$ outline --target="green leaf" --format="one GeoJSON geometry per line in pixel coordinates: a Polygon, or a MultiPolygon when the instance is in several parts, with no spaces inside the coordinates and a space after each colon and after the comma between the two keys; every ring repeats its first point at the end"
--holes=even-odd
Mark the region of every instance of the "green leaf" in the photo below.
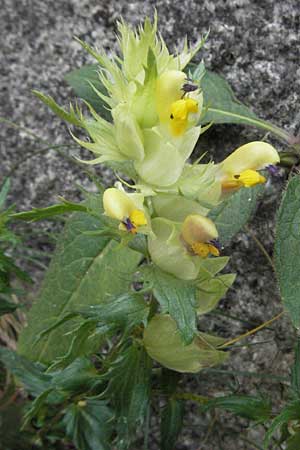
{"type": "Polygon", "coordinates": [[[44,208],[34,208],[30,211],[21,212],[13,214],[10,217],[13,219],[22,220],[30,222],[35,222],[41,220],[47,219],[51,217],[59,215],[76,211],[80,211],[87,212],[88,208],[82,204],[75,203],[67,201],[68,200],[63,200],[63,203],[49,206],[44,208]]]}
{"type": "Polygon", "coordinates": [[[264,187],[260,185],[253,188],[243,188],[226,199],[218,206],[210,211],[209,216],[214,222],[219,233],[219,239],[223,244],[229,242],[241,229],[250,219],[256,208],[256,205],[260,195],[262,194],[264,187]]]}
{"type": "Polygon", "coordinates": [[[144,300],[142,295],[131,293],[125,293],[110,300],[109,304],[91,306],[80,311],[83,316],[95,320],[99,324],[106,324],[119,327],[128,331],[132,329],[135,326],[145,322],[149,313],[149,309],[144,300]]]}
{"type": "Polygon", "coordinates": [[[88,391],[93,388],[99,377],[95,368],[91,361],[87,358],[77,358],[67,367],[63,370],[51,373],[53,375],[52,379],[52,383],[53,389],[57,389],[66,393],[67,393],[68,398],[70,394],[77,394],[88,391]]]}
{"type": "Polygon", "coordinates": [[[10,189],[10,178],[6,178],[3,183],[1,187],[0,194],[0,208],[2,208],[4,206],[8,193],[10,189]]]}
{"type": "Polygon", "coordinates": [[[197,331],[196,320],[196,289],[193,283],[179,279],[162,271],[155,266],[143,269],[144,280],[151,284],[154,296],[160,304],[162,309],[162,313],[168,312],[177,324],[183,340],[185,344],[191,343],[197,331]]]}
{"type": "Polygon", "coordinates": [[[264,449],[267,449],[271,439],[274,433],[278,428],[287,423],[291,420],[300,420],[300,403],[298,400],[292,402],[285,407],[281,412],[273,421],[265,436],[264,443],[264,449]]]}
{"type": "MultiPolygon", "coordinates": [[[[206,107],[206,112],[202,119],[202,123],[204,124],[212,122],[216,124],[232,123],[252,126],[273,132],[275,134],[279,137],[285,140],[289,140],[289,135],[284,131],[270,123],[259,118],[253,111],[238,100],[227,81],[221,76],[211,71],[206,70],[201,82],[201,88],[203,89],[204,101],[204,111],[206,107]]],[[[197,77],[197,65],[194,71],[194,76],[197,77]]]]}
{"type": "Polygon", "coordinates": [[[2,315],[14,312],[20,305],[13,303],[1,297],[0,300],[0,316],[2,316],[2,315]]]}
{"type": "Polygon", "coordinates": [[[103,401],[95,400],[82,400],[75,405],[69,406],[64,417],[63,422],[66,427],[66,434],[72,441],[78,450],[109,450],[111,447],[109,443],[112,432],[112,413],[103,401]]]}
{"type": "Polygon", "coordinates": [[[73,89],[76,95],[80,98],[88,102],[95,110],[98,113],[105,119],[110,121],[112,120],[110,111],[109,110],[101,98],[97,94],[94,88],[107,96],[107,92],[100,79],[98,74],[100,65],[96,64],[92,64],[90,65],[86,65],[78,69],[72,71],[65,76],[65,79],[67,82],[73,89]]]}
{"type": "Polygon", "coordinates": [[[36,397],[31,403],[29,408],[26,412],[24,416],[24,420],[22,428],[23,430],[27,425],[33,418],[38,416],[42,409],[45,407],[47,399],[52,390],[51,387],[36,397]]]}
{"type": "Polygon", "coordinates": [[[31,394],[36,395],[40,395],[45,391],[49,389],[51,381],[51,376],[44,373],[43,372],[40,366],[29,361],[27,359],[8,349],[0,346],[0,359],[8,370],[12,372],[16,376],[20,382],[22,382],[31,394]]]}
{"type": "Polygon", "coordinates": [[[108,398],[113,405],[116,414],[118,418],[118,432],[120,444],[120,448],[127,448],[131,440],[131,435],[135,433],[137,425],[142,423],[150,400],[150,387],[152,362],[145,350],[136,343],[134,343],[120,352],[109,368],[103,379],[108,381],[108,385],[103,395],[104,398],[108,398]],[[123,441],[123,446],[120,442],[123,441]]]}
{"type": "Polygon", "coordinates": [[[291,379],[291,386],[294,392],[299,399],[300,397],[300,337],[297,337],[297,342],[296,344],[294,354],[295,352],[295,358],[294,363],[292,368],[291,379]]]}
{"type": "Polygon", "coordinates": [[[34,90],[33,89],[33,94],[37,97],[53,111],[57,116],[66,121],[76,126],[81,127],[82,127],[81,114],[80,110],[76,107],[75,111],[72,105],[70,105],[70,112],[67,111],[63,108],[59,106],[51,96],[48,96],[38,91],[34,90]]]}
{"type": "MultiPolygon", "coordinates": [[[[18,349],[20,353],[31,359],[48,363],[59,357],[64,356],[69,350],[73,336],[66,333],[73,329],[76,323],[76,319],[65,324],[65,327],[57,328],[43,338],[35,345],[36,336],[41,332],[62,318],[69,312],[93,305],[109,302],[111,298],[128,290],[132,280],[132,274],[136,268],[141,256],[137,253],[127,248],[120,248],[117,243],[101,236],[89,236],[85,231],[94,231],[98,229],[101,221],[85,213],[76,213],[67,223],[49,267],[38,299],[33,306],[28,315],[28,325],[21,333],[18,349]]],[[[87,342],[93,349],[97,342],[87,342]]]]}
{"type": "Polygon", "coordinates": [[[178,436],[182,428],[183,424],[184,408],[184,403],[181,401],[173,398],[171,398],[163,409],[161,419],[161,450],[173,450],[175,446],[178,436]]]}
{"type": "Polygon", "coordinates": [[[283,197],[277,218],[274,260],[281,295],[284,306],[291,318],[293,324],[298,330],[300,326],[300,303],[299,299],[300,281],[299,273],[300,271],[300,258],[299,260],[300,251],[300,176],[295,176],[289,183],[283,197]]]}
{"type": "Polygon", "coordinates": [[[251,396],[237,395],[232,395],[230,396],[221,397],[210,400],[204,405],[202,409],[206,411],[212,408],[221,408],[229,411],[239,416],[252,420],[263,422],[269,419],[271,414],[271,406],[270,401],[264,399],[251,396]]]}

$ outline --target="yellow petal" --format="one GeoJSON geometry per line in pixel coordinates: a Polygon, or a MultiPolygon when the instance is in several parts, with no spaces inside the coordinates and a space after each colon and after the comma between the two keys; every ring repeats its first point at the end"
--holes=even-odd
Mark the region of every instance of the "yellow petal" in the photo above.
{"type": "Polygon", "coordinates": [[[135,204],[126,193],[118,189],[114,188],[106,189],[103,195],[103,205],[105,214],[110,217],[121,221],[130,216],[130,215],[135,209],[135,204]]]}
{"type": "Polygon", "coordinates": [[[258,141],[254,141],[240,147],[224,160],[219,166],[222,178],[228,178],[235,175],[240,174],[245,171],[250,169],[254,170],[258,170],[262,169],[268,165],[276,164],[280,161],[278,153],[274,147],[267,143],[258,141]]]}
{"type": "Polygon", "coordinates": [[[249,169],[244,171],[240,174],[233,177],[245,187],[250,187],[254,186],[258,184],[264,183],[266,182],[266,178],[254,170],[249,169]]]}
{"type": "Polygon", "coordinates": [[[129,218],[132,223],[135,227],[143,226],[147,225],[147,220],[145,215],[143,211],[135,209],[136,210],[133,210],[129,216],[129,218]]]}

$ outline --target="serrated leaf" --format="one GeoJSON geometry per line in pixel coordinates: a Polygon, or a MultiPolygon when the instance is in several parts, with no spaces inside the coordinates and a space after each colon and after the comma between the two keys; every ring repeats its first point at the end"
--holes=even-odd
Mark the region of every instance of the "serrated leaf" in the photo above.
{"type": "Polygon", "coordinates": [[[29,408],[26,412],[24,416],[24,422],[22,428],[26,428],[24,427],[35,417],[39,414],[41,410],[45,405],[48,397],[52,391],[51,387],[36,397],[31,403],[29,408]]]}
{"type": "Polygon", "coordinates": [[[283,196],[277,219],[276,228],[276,235],[274,252],[275,266],[281,295],[284,306],[291,318],[293,325],[299,329],[300,325],[300,302],[299,298],[300,282],[300,258],[299,260],[300,251],[300,176],[295,176],[289,183],[283,196]]]}
{"type": "Polygon", "coordinates": [[[214,222],[218,231],[221,243],[227,243],[235,236],[250,219],[256,208],[257,202],[263,191],[264,187],[260,185],[253,188],[243,188],[226,199],[218,206],[210,211],[209,216],[214,222]]]}
{"type": "Polygon", "coordinates": [[[41,220],[47,219],[51,217],[59,215],[76,211],[81,211],[86,212],[88,211],[87,207],[82,204],[70,202],[65,200],[63,203],[49,206],[44,208],[33,208],[32,210],[13,214],[10,217],[13,219],[26,221],[31,222],[35,222],[41,220]]]}
{"type": "Polygon", "coordinates": [[[37,97],[53,111],[57,116],[66,121],[76,126],[81,127],[82,127],[82,123],[79,117],[80,113],[78,109],[75,113],[73,107],[70,108],[70,113],[63,108],[59,106],[51,96],[48,96],[38,91],[34,90],[33,89],[33,94],[37,97]]]}
{"type": "Polygon", "coordinates": [[[261,121],[251,109],[241,103],[235,96],[228,82],[221,76],[207,69],[201,81],[201,88],[203,89],[204,101],[204,105],[208,107],[208,110],[203,119],[203,123],[208,123],[212,121],[215,123],[230,123],[245,124],[259,126],[261,121]]]}
{"type": "Polygon", "coordinates": [[[64,369],[56,372],[51,373],[52,377],[52,384],[53,388],[67,393],[68,398],[70,394],[78,394],[81,392],[86,392],[90,390],[94,385],[97,381],[99,377],[95,368],[91,361],[87,358],[77,358],[68,366],[64,369]]]}
{"type": "Polygon", "coordinates": [[[119,448],[127,449],[131,440],[131,436],[136,430],[136,426],[143,422],[145,414],[150,398],[150,382],[152,362],[145,350],[136,343],[132,343],[129,347],[120,352],[109,368],[103,379],[108,381],[108,386],[103,395],[104,398],[110,399],[114,407],[115,412],[118,418],[118,435],[120,443],[119,448]]]}
{"type": "Polygon", "coordinates": [[[271,439],[274,433],[278,428],[287,423],[291,420],[300,420],[300,403],[298,400],[292,402],[285,407],[281,412],[273,421],[266,434],[264,440],[264,449],[267,449],[271,439]]]}
{"type": "Polygon", "coordinates": [[[161,450],[173,450],[177,440],[179,434],[183,426],[184,406],[183,402],[177,399],[171,398],[163,409],[161,417],[161,450]]]}
{"type": "MultiPolygon", "coordinates": [[[[89,236],[84,232],[97,230],[100,225],[99,220],[85,213],[76,213],[67,223],[59,242],[44,281],[39,297],[28,314],[28,326],[21,332],[19,344],[19,352],[31,359],[49,363],[58,357],[62,357],[68,352],[73,336],[66,333],[74,328],[75,320],[67,322],[64,327],[57,328],[34,345],[36,337],[39,333],[53,324],[70,312],[87,306],[100,304],[110,301],[111,297],[127,291],[131,283],[132,274],[140,260],[139,254],[127,248],[119,248],[117,243],[101,236],[89,236]]],[[[88,342],[89,346],[96,343],[88,342]]]]}
{"type": "Polygon", "coordinates": [[[161,270],[157,267],[153,267],[147,268],[143,271],[145,281],[149,282],[152,287],[154,296],[161,305],[162,313],[167,313],[167,311],[177,324],[183,340],[185,344],[191,343],[197,331],[196,320],[196,288],[194,284],[177,278],[161,270]]]}
{"type": "Polygon", "coordinates": [[[3,347],[0,347],[0,359],[8,370],[12,372],[16,376],[19,381],[21,381],[31,394],[36,395],[40,395],[50,387],[51,380],[51,376],[44,373],[40,366],[30,361],[14,352],[13,351],[3,347]]]}
{"type": "Polygon", "coordinates": [[[122,329],[129,329],[145,321],[149,313],[149,308],[141,295],[132,293],[125,293],[110,300],[108,304],[94,306],[93,305],[80,311],[83,316],[94,320],[101,324],[108,324],[122,327],[122,329]]]}
{"type": "Polygon", "coordinates": [[[66,428],[66,434],[73,442],[77,449],[84,450],[109,450],[111,447],[109,443],[112,432],[112,420],[113,416],[110,410],[105,403],[105,402],[97,400],[86,400],[70,406],[66,409],[66,413],[64,417],[63,422],[66,428]]]}
{"type": "Polygon", "coordinates": [[[263,422],[269,419],[271,414],[271,406],[270,401],[260,398],[251,396],[237,395],[233,395],[229,396],[221,397],[210,400],[203,406],[203,410],[206,411],[212,408],[221,408],[230,411],[235,414],[242,417],[252,420],[263,422]]]}
{"type": "Polygon", "coordinates": [[[99,91],[105,95],[107,95],[107,92],[100,79],[98,74],[99,70],[99,65],[95,64],[86,65],[78,69],[72,71],[65,76],[65,79],[67,82],[73,89],[76,95],[80,98],[88,102],[95,110],[98,113],[107,120],[111,121],[112,119],[111,114],[107,107],[103,101],[97,94],[93,88],[93,86],[99,91]]]}

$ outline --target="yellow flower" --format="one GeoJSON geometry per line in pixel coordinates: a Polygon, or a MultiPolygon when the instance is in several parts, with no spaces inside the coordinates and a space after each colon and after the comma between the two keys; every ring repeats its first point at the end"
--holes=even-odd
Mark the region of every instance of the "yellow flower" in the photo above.
{"type": "Polygon", "coordinates": [[[122,230],[127,231],[133,234],[137,233],[139,228],[147,225],[147,219],[142,207],[143,197],[141,194],[128,194],[121,190],[114,188],[105,189],[103,196],[103,205],[105,214],[111,218],[119,220],[120,224],[119,228],[122,230]]]}
{"type": "Polygon", "coordinates": [[[222,188],[223,192],[235,190],[241,187],[245,187],[249,188],[258,184],[266,182],[266,178],[257,172],[269,165],[277,164],[280,160],[277,152],[274,147],[267,143],[258,141],[254,141],[240,147],[224,160],[218,167],[217,177],[221,180],[222,188]]]}
{"type": "Polygon", "coordinates": [[[209,218],[199,215],[190,215],[186,217],[183,223],[181,236],[184,242],[188,247],[188,248],[194,255],[198,255],[202,258],[207,258],[211,254],[214,256],[219,256],[219,251],[216,240],[218,236],[217,230],[213,222],[209,218]]]}
{"type": "Polygon", "coordinates": [[[191,92],[187,94],[184,87],[187,85],[186,73],[176,70],[170,70],[163,73],[158,79],[156,83],[156,102],[160,123],[168,127],[172,136],[178,137],[182,136],[189,127],[188,125],[195,126],[198,121],[201,112],[203,100],[203,97],[197,88],[191,92]]]}

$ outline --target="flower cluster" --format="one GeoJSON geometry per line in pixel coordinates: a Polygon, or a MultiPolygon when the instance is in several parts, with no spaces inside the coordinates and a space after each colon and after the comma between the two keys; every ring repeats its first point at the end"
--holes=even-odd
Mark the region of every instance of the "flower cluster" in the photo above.
{"type": "MultiPolygon", "coordinates": [[[[140,233],[146,235],[149,254],[154,264],[164,271],[180,279],[195,281],[199,294],[199,314],[214,308],[225,289],[211,289],[216,280],[221,282],[222,276],[213,277],[226,263],[220,253],[217,228],[211,219],[207,217],[210,209],[221,203],[227,196],[243,187],[249,188],[266,181],[260,170],[279,161],[278,153],[272,146],[264,142],[250,142],[240,147],[220,163],[192,164],[188,162],[202,131],[200,123],[204,113],[201,79],[190,79],[184,70],[201,46],[202,41],[192,49],[185,45],[183,50],[175,55],[170,54],[162,38],[157,33],[156,18],[152,24],[147,18],[144,25],[137,30],[131,30],[124,22],[119,23],[119,41],[121,54],[110,58],[102,52],[98,52],[81,43],[99,62],[99,77],[106,91],[94,90],[110,111],[112,121],[102,118],[89,106],[92,118],[81,117],[81,124],[92,140],[86,141],[74,137],[78,143],[92,152],[96,156],[88,164],[109,163],[130,163],[133,169],[133,183],[130,187],[133,192],[128,192],[121,186],[110,188],[104,192],[103,203],[105,214],[116,221],[116,226],[124,233],[135,234],[140,233]]],[[[169,316],[156,315],[144,332],[146,347],[150,355],[171,369],[182,371],[196,371],[203,366],[203,351],[208,365],[219,360],[220,352],[211,353],[212,344],[208,337],[199,338],[189,346],[179,349],[176,325],[169,316]],[[176,340],[176,359],[170,350],[176,340]],[[201,355],[198,359],[195,364],[195,356],[199,351],[201,355]],[[163,343],[157,337],[164,335],[163,343]]],[[[234,276],[229,275],[225,284],[227,289],[233,281],[234,276]]]]}

